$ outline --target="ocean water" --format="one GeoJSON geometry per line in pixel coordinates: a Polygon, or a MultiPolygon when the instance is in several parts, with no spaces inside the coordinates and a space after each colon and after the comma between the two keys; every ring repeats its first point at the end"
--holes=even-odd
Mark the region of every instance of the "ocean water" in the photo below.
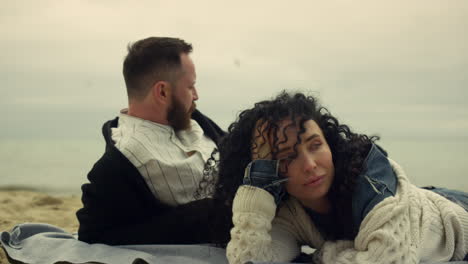
{"type": "Polygon", "coordinates": [[[21,139],[8,140],[4,139],[0,141],[0,187],[27,188],[39,190],[54,194],[81,194],[81,184],[87,181],[86,176],[94,163],[101,156],[104,151],[104,141],[88,139],[72,140],[36,139],[21,139]]]}
{"type": "MultiPolygon", "coordinates": [[[[81,194],[80,185],[87,181],[86,176],[94,163],[102,154],[104,150],[104,142],[97,139],[63,140],[40,139],[0,139],[0,188],[11,187],[17,187],[35,189],[54,194],[81,194]]],[[[388,139],[380,141],[380,145],[388,151],[389,157],[398,162],[404,169],[412,182],[419,186],[433,185],[468,191],[468,140],[404,139],[388,139]]]]}

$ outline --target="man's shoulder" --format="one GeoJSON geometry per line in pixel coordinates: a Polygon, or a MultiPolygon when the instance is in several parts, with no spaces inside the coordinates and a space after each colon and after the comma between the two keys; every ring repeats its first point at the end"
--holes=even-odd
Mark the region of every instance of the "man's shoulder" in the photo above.
{"type": "Polygon", "coordinates": [[[198,110],[195,110],[192,115],[192,119],[194,119],[200,126],[203,130],[205,134],[217,143],[218,141],[219,143],[220,138],[226,134],[226,132],[219,127],[215,122],[198,110]]]}
{"type": "Polygon", "coordinates": [[[133,165],[117,148],[112,138],[112,128],[117,128],[119,118],[117,117],[113,119],[106,121],[102,126],[102,132],[105,142],[105,150],[101,157],[96,161],[91,170],[88,174],[88,179],[92,182],[96,181],[100,182],[102,181],[106,181],[112,178],[114,180],[123,174],[128,174],[137,172],[136,168],[133,165]]]}
{"type": "Polygon", "coordinates": [[[105,127],[109,128],[116,127],[118,126],[119,116],[116,116],[115,118],[108,120],[103,123],[102,128],[106,128],[105,127]]]}
{"type": "Polygon", "coordinates": [[[216,123],[209,117],[200,111],[201,110],[196,109],[192,114],[192,118],[198,122],[208,122],[212,123],[216,125],[216,123]]]}
{"type": "Polygon", "coordinates": [[[101,128],[102,135],[103,135],[106,142],[106,144],[113,143],[112,140],[111,136],[112,136],[111,130],[112,128],[116,128],[118,125],[118,123],[119,117],[115,117],[114,119],[109,120],[105,122],[104,123],[101,128]]]}
{"type": "Polygon", "coordinates": [[[96,179],[104,180],[108,178],[116,179],[119,175],[132,172],[137,172],[135,167],[131,163],[119,150],[114,147],[110,146],[106,146],[106,149],[103,155],[98,159],[89,173],[88,178],[96,178],[94,176],[98,176],[96,179]]]}

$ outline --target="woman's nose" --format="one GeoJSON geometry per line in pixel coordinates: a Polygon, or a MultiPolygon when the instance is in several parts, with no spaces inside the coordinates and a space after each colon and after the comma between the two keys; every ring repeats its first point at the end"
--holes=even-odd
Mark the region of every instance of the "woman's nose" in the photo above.
{"type": "Polygon", "coordinates": [[[317,167],[317,165],[316,161],[314,157],[310,155],[306,155],[304,158],[303,163],[303,168],[305,172],[310,172],[314,171],[317,167]]]}

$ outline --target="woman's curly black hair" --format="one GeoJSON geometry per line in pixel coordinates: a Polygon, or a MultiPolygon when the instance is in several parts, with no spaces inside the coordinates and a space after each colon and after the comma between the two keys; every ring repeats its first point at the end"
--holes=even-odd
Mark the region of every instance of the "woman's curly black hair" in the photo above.
{"type": "MultiPolygon", "coordinates": [[[[252,159],[253,132],[259,120],[265,121],[269,124],[277,124],[284,119],[292,120],[299,128],[295,150],[300,141],[300,135],[305,132],[304,123],[309,120],[314,120],[321,129],[331,150],[335,169],[334,180],[327,195],[331,202],[333,218],[336,222],[331,229],[325,231],[327,239],[353,239],[356,235],[353,230],[351,222],[351,199],[357,178],[361,172],[363,163],[373,142],[378,140],[378,136],[369,136],[353,133],[347,125],[340,124],[336,118],[325,108],[320,106],[316,98],[299,93],[291,95],[283,90],[276,98],[256,103],[253,108],[242,111],[236,121],[229,126],[228,133],[221,141],[219,145],[219,161],[217,171],[219,177],[205,177],[200,186],[212,193],[216,210],[216,224],[213,231],[214,241],[221,245],[225,245],[230,239],[229,231],[232,227],[232,204],[236,191],[242,183],[245,168],[252,159]]],[[[279,125],[268,126],[268,135],[277,135],[279,125]]],[[[278,142],[274,140],[272,153],[274,159],[278,142]]],[[[284,129],[280,132],[285,133],[284,129]]]]}

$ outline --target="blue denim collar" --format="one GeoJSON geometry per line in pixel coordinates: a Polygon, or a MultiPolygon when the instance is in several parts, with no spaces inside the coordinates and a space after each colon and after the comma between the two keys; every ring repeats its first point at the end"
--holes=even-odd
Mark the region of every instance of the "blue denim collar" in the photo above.
{"type": "Polygon", "coordinates": [[[363,164],[363,171],[358,177],[352,200],[352,208],[353,224],[356,235],[361,223],[368,213],[380,202],[387,197],[395,195],[397,187],[397,178],[386,156],[378,145],[372,144],[371,148],[363,164]]]}

